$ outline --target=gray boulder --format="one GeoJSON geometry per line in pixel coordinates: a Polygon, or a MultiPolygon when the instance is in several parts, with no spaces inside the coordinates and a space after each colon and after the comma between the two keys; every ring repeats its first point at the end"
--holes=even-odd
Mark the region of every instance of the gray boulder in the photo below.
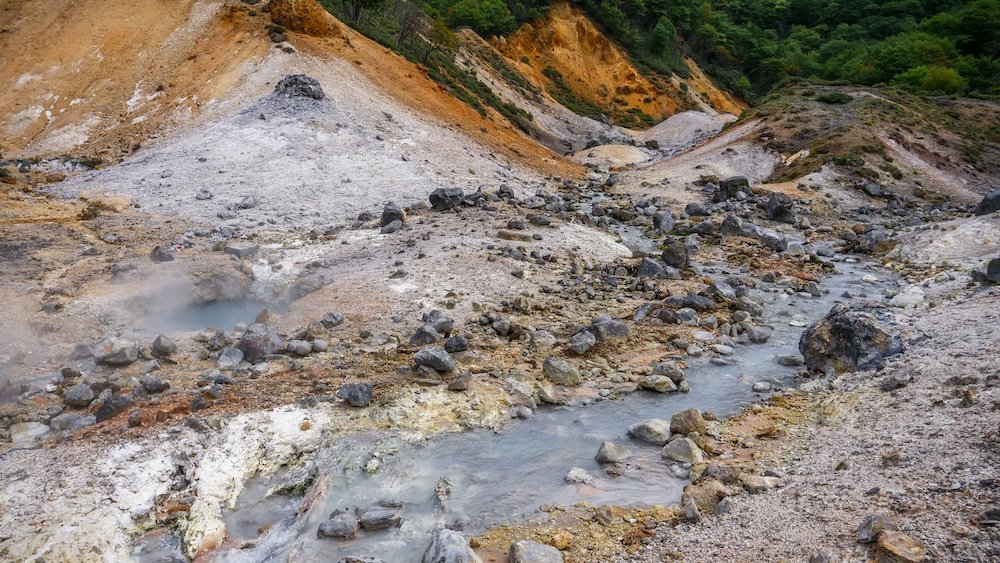
{"type": "Polygon", "coordinates": [[[1000,283],[1000,258],[994,258],[988,262],[986,273],[986,279],[992,282],[996,283],[1000,283]]]}
{"type": "Polygon", "coordinates": [[[432,344],[442,339],[442,335],[430,324],[425,324],[413,334],[409,340],[409,346],[424,346],[432,344]]]}
{"type": "Polygon", "coordinates": [[[94,361],[98,364],[116,366],[125,366],[131,364],[138,360],[139,347],[137,342],[121,338],[114,337],[106,339],[95,346],[93,350],[94,361]]]}
{"type": "Polygon", "coordinates": [[[596,338],[590,330],[580,330],[571,337],[569,347],[574,353],[582,355],[594,347],[597,342],[596,338]]]}
{"type": "Polygon", "coordinates": [[[988,193],[983,199],[977,207],[975,211],[976,215],[984,215],[998,211],[1000,211],[1000,189],[995,189],[988,193]]]}
{"type": "Polygon", "coordinates": [[[675,219],[672,213],[668,211],[662,211],[657,213],[653,217],[653,224],[658,230],[664,233],[669,233],[674,229],[675,223],[675,219]]]}
{"type": "Polygon", "coordinates": [[[764,204],[764,209],[768,219],[779,222],[786,223],[794,223],[795,219],[795,213],[794,202],[788,195],[773,192],[764,204]]]}
{"type": "Polygon", "coordinates": [[[631,437],[648,442],[661,445],[665,444],[669,439],[671,434],[669,421],[660,419],[649,419],[633,425],[628,429],[628,433],[631,437]]]}
{"type": "Polygon", "coordinates": [[[799,341],[799,350],[808,368],[814,370],[839,372],[870,369],[881,365],[887,357],[901,353],[903,349],[902,339],[893,328],[892,314],[884,307],[874,303],[854,304],[843,303],[835,306],[828,315],[805,330],[799,341]]]}
{"type": "Polygon", "coordinates": [[[371,401],[373,393],[373,384],[365,382],[363,383],[348,383],[341,385],[337,393],[337,397],[346,400],[351,406],[358,407],[365,407],[369,405],[371,401]]]}
{"type": "Polygon", "coordinates": [[[456,207],[461,204],[464,197],[464,193],[462,189],[458,188],[438,188],[429,195],[429,200],[432,207],[435,211],[444,211],[456,207]]]}
{"type": "Polygon", "coordinates": [[[360,517],[360,525],[363,530],[376,530],[389,528],[397,526],[401,523],[401,518],[397,512],[391,508],[377,507],[373,507],[363,512],[360,517]]]}
{"type": "Polygon", "coordinates": [[[605,463],[619,463],[629,458],[632,454],[629,450],[610,441],[603,441],[595,457],[598,462],[605,463]]]}
{"type": "Polygon", "coordinates": [[[89,385],[81,383],[73,386],[66,389],[63,396],[65,404],[68,406],[78,408],[86,408],[94,400],[95,394],[89,385]]]}
{"type": "Polygon", "coordinates": [[[172,261],[175,259],[173,248],[169,245],[158,245],[151,250],[150,257],[151,261],[159,263],[172,261]]]}
{"type": "Polygon", "coordinates": [[[510,563],[561,563],[565,560],[560,550],[552,546],[547,545],[532,541],[522,540],[511,544],[508,557],[510,563]]]}
{"type": "Polygon", "coordinates": [[[156,337],[151,346],[153,354],[162,357],[170,356],[177,351],[177,346],[168,336],[161,334],[156,337]]]}
{"type": "Polygon", "coordinates": [[[236,346],[243,354],[245,360],[253,364],[263,361],[269,355],[278,353],[284,349],[285,343],[274,329],[264,324],[256,323],[250,325],[236,346]]]}
{"type": "Polygon", "coordinates": [[[140,385],[150,394],[160,393],[169,389],[170,385],[159,378],[155,376],[146,374],[148,375],[142,375],[139,379],[140,385]]]}
{"type": "Polygon", "coordinates": [[[63,413],[51,419],[50,424],[52,430],[57,431],[73,430],[96,424],[96,417],[92,416],[84,416],[74,413],[63,413]]]}
{"type": "Polygon", "coordinates": [[[679,438],[671,441],[664,446],[661,455],[667,459],[683,463],[690,463],[695,464],[700,463],[704,460],[702,452],[692,439],[686,438],[679,438]]]}
{"type": "Polygon", "coordinates": [[[673,239],[666,244],[660,259],[668,266],[675,268],[682,268],[687,266],[689,262],[689,256],[687,247],[681,239],[673,239]]]}
{"type": "Polygon", "coordinates": [[[575,386],[580,384],[581,380],[580,374],[576,366],[565,360],[555,357],[550,356],[544,360],[543,369],[545,376],[558,385],[575,386]]]}
{"type": "Polygon", "coordinates": [[[342,509],[333,513],[330,518],[319,526],[317,533],[318,537],[323,538],[344,539],[344,540],[356,538],[360,528],[358,519],[353,509],[342,509]]]}
{"type": "Polygon", "coordinates": [[[714,201],[719,202],[726,201],[735,197],[738,193],[743,192],[748,195],[752,195],[749,179],[744,176],[736,176],[723,179],[719,182],[719,186],[714,195],[714,201]]]}
{"type": "Polygon", "coordinates": [[[232,370],[239,366],[244,358],[244,353],[239,348],[227,347],[222,349],[217,360],[218,369],[223,370],[232,370]]]}
{"type": "Polygon", "coordinates": [[[386,204],[381,215],[380,226],[384,227],[392,223],[397,221],[401,223],[405,222],[406,215],[403,209],[393,202],[386,204]]]}
{"type": "Polygon", "coordinates": [[[893,249],[899,241],[893,239],[891,231],[880,227],[876,227],[860,235],[857,247],[860,252],[871,254],[883,253],[893,249]]]}
{"type": "Polygon", "coordinates": [[[588,330],[593,333],[598,342],[606,343],[620,341],[626,339],[629,335],[629,327],[624,323],[614,319],[607,315],[603,315],[594,320],[588,330]]]}
{"type": "Polygon", "coordinates": [[[414,362],[417,367],[425,366],[440,372],[449,372],[455,369],[456,363],[448,352],[441,348],[427,346],[418,351],[414,356],[414,362]]]}
{"type": "Polygon", "coordinates": [[[470,547],[467,540],[461,533],[447,529],[435,531],[427,548],[422,556],[421,563],[482,563],[481,559],[470,547]]]}
{"type": "Polygon", "coordinates": [[[104,400],[100,407],[95,414],[96,418],[96,422],[102,422],[113,418],[129,409],[132,405],[132,401],[129,397],[122,395],[114,395],[104,400]]]}

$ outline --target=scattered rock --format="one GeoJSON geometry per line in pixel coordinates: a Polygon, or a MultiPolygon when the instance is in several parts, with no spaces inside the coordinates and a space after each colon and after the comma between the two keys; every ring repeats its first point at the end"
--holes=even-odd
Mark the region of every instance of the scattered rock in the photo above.
{"type": "Polygon", "coordinates": [[[134,363],[138,358],[139,348],[137,342],[121,338],[108,338],[95,346],[93,350],[94,361],[98,364],[114,366],[125,366],[134,363]]]}
{"type": "Polygon", "coordinates": [[[148,375],[142,375],[139,379],[140,385],[149,393],[153,394],[160,393],[169,389],[170,385],[159,378],[155,376],[146,374],[148,375]]]}
{"type": "Polygon", "coordinates": [[[571,337],[569,346],[570,350],[577,354],[581,355],[584,354],[595,346],[597,342],[596,338],[592,332],[588,330],[580,330],[571,337]]]}
{"type": "Polygon", "coordinates": [[[660,259],[668,266],[675,268],[683,268],[687,266],[689,262],[689,255],[687,247],[681,239],[671,239],[665,246],[660,259]]]}
{"type": "Polygon", "coordinates": [[[482,561],[469,546],[468,542],[463,535],[458,532],[447,529],[442,529],[434,532],[429,545],[422,556],[421,563],[482,563],[482,561]]]}
{"type": "Polygon", "coordinates": [[[365,382],[363,383],[348,383],[341,385],[337,393],[337,397],[346,400],[352,407],[365,407],[369,405],[371,401],[373,393],[373,384],[365,382]]]}
{"type": "Polygon", "coordinates": [[[380,226],[384,227],[398,221],[400,224],[404,223],[406,219],[406,215],[405,211],[392,201],[391,203],[386,204],[381,215],[380,226]]]}
{"type": "Polygon", "coordinates": [[[352,539],[356,537],[359,531],[360,525],[354,509],[342,509],[333,513],[329,519],[321,524],[316,535],[321,538],[345,539],[352,539]]]}
{"type": "Polygon", "coordinates": [[[589,472],[581,468],[571,468],[564,478],[565,482],[571,484],[591,484],[595,478],[589,472]]]}
{"type": "Polygon", "coordinates": [[[218,369],[227,371],[236,369],[242,362],[244,358],[244,354],[240,349],[233,347],[226,347],[221,350],[217,362],[218,369]]]}
{"type": "Polygon", "coordinates": [[[791,224],[795,222],[795,212],[793,200],[785,194],[773,193],[764,204],[764,209],[768,219],[779,222],[791,224]]]}
{"type": "Polygon", "coordinates": [[[560,550],[552,546],[547,545],[532,541],[522,540],[511,544],[508,557],[510,563],[562,563],[564,559],[560,550]]]}
{"type": "Polygon", "coordinates": [[[976,208],[975,215],[984,215],[998,211],[1000,211],[1000,189],[995,189],[987,194],[976,208]]]}
{"type": "Polygon", "coordinates": [[[628,434],[634,438],[644,441],[660,445],[666,444],[670,437],[670,422],[660,419],[649,419],[633,425],[628,430],[628,434]]]}
{"type": "Polygon", "coordinates": [[[255,364],[265,360],[268,355],[277,353],[284,349],[285,343],[274,329],[264,324],[256,323],[250,325],[236,346],[242,352],[246,361],[255,364]]]}
{"type": "Polygon", "coordinates": [[[688,438],[678,438],[671,441],[664,446],[661,454],[664,458],[683,463],[690,463],[695,464],[704,462],[703,454],[700,448],[696,445],[694,441],[688,438]]]}
{"type": "Polygon", "coordinates": [[[11,442],[18,443],[28,442],[46,434],[50,431],[50,426],[37,422],[23,422],[10,425],[9,431],[11,442]]]}
{"type": "Polygon", "coordinates": [[[887,530],[878,535],[878,545],[880,549],[899,561],[910,563],[922,563],[927,556],[927,551],[921,542],[910,536],[902,532],[891,530],[887,530]]]}
{"type": "Polygon", "coordinates": [[[671,418],[670,427],[670,432],[686,435],[693,433],[705,434],[707,429],[706,422],[700,410],[695,408],[691,408],[674,414],[671,418]]]}
{"type": "Polygon", "coordinates": [[[172,247],[168,245],[158,245],[151,250],[150,257],[151,261],[158,263],[169,262],[174,260],[174,252],[172,247]]]}
{"type": "Polygon", "coordinates": [[[73,430],[96,424],[96,417],[92,416],[84,416],[74,413],[67,412],[52,418],[50,422],[51,429],[55,431],[60,431],[73,430]]]}
{"type": "Polygon", "coordinates": [[[669,377],[664,375],[649,375],[639,381],[639,387],[644,389],[661,393],[673,392],[677,390],[677,387],[673,380],[669,377]]]}
{"type": "Polygon", "coordinates": [[[286,350],[288,353],[300,356],[306,356],[312,352],[312,346],[310,342],[303,340],[289,340],[286,345],[286,350]]]}
{"type": "Polygon", "coordinates": [[[614,319],[607,315],[602,315],[596,319],[588,329],[595,337],[598,342],[606,343],[617,342],[626,339],[629,335],[629,327],[624,323],[614,319]]]}
{"type": "Polygon", "coordinates": [[[401,518],[397,512],[391,508],[379,507],[373,507],[363,512],[360,517],[360,525],[363,530],[376,530],[389,528],[397,526],[401,524],[401,518]]]}
{"type": "Polygon", "coordinates": [[[96,418],[96,422],[102,422],[113,418],[129,409],[132,405],[132,401],[129,397],[122,395],[114,395],[104,400],[100,407],[95,414],[96,418]]]}
{"type": "Polygon", "coordinates": [[[440,372],[449,372],[454,370],[457,365],[449,353],[442,348],[427,346],[418,351],[414,356],[414,362],[416,366],[425,366],[440,372]]]}
{"type": "Polygon", "coordinates": [[[544,360],[543,369],[545,376],[558,385],[575,386],[580,384],[581,380],[580,374],[576,366],[565,360],[555,357],[550,356],[544,360]]]}
{"type": "Polygon", "coordinates": [[[851,304],[843,303],[835,306],[828,315],[805,330],[799,341],[799,348],[807,367],[813,370],[825,371],[831,369],[838,372],[872,368],[882,364],[885,358],[901,353],[903,349],[902,339],[890,326],[891,316],[881,307],[876,304],[851,304]]]}
{"type": "Polygon", "coordinates": [[[430,204],[435,211],[444,211],[456,207],[461,204],[464,197],[464,193],[462,189],[458,188],[438,188],[431,193],[429,197],[430,204]]]}
{"type": "Polygon", "coordinates": [[[68,406],[78,408],[87,408],[96,396],[90,386],[86,384],[81,383],[66,389],[63,396],[65,404],[68,406]]]}
{"type": "Polygon", "coordinates": [[[605,463],[619,463],[629,458],[632,454],[629,450],[610,441],[603,441],[595,457],[598,462],[605,463]]]}
{"type": "Polygon", "coordinates": [[[861,543],[871,543],[875,542],[883,531],[890,530],[898,530],[898,526],[889,517],[882,515],[869,515],[861,523],[856,533],[857,541],[861,543]]]}
{"type": "Polygon", "coordinates": [[[223,248],[223,253],[234,256],[240,259],[249,259],[254,257],[259,251],[259,245],[244,241],[233,241],[225,244],[223,248]]]}

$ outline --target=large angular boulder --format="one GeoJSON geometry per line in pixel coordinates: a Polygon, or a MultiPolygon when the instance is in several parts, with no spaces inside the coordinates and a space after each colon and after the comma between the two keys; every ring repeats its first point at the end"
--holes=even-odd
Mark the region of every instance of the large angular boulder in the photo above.
{"type": "Polygon", "coordinates": [[[424,366],[432,369],[438,372],[450,372],[455,369],[456,363],[449,353],[441,348],[428,346],[419,350],[414,356],[414,364],[418,367],[424,366]]]}
{"type": "Polygon", "coordinates": [[[681,239],[673,239],[666,244],[660,259],[668,266],[675,268],[682,268],[687,266],[689,261],[689,255],[688,248],[681,239]]]}
{"type": "Polygon", "coordinates": [[[429,201],[432,207],[436,211],[442,211],[456,207],[461,204],[464,197],[464,193],[462,189],[458,188],[438,188],[431,193],[429,197],[429,201]]]}
{"type": "Polygon", "coordinates": [[[137,342],[121,338],[108,338],[95,346],[93,351],[94,361],[98,364],[114,366],[125,366],[134,363],[138,358],[139,348],[137,342]]]}
{"type": "Polygon", "coordinates": [[[555,384],[567,386],[575,386],[580,384],[581,378],[579,371],[576,366],[569,362],[560,358],[550,356],[544,360],[543,369],[545,376],[555,384]]]}
{"type": "Polygon", "coordinates": [[[887,357],[901,353],[903,349],[902,337],[893,328],[892,314],[884,307],[874,303],[852,304],[843,303],[835,306],[826,317],[814,323],[805,330],[799,341],[799,349],[807,367],[813,370],[839,372],[870,369],[879,366],[887,357]]]}
{"type": "Polygon", "coordinates": [[[285,349],[285,343],[275,329],[263,324],[256,323],[249,326],[236,346],[243,354],[243,359],[253,364],[263,361],[268,355],[277,353],[285,349]]]}
{"type": "Polygon", "coordinates": [[[769,220],[785,223],[794,223],[795,219],[795,213],[794,202],[788,195],[773,192],[764,204],[764,209],[769,220]]]}

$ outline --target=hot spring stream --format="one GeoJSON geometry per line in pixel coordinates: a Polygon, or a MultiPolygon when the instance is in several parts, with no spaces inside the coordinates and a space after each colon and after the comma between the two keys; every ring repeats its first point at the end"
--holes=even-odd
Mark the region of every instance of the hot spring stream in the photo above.
{"type": "MultiPolygon", "coordinates": [[[[878,296],[886,273],[839,261],[837,274],[829,275],[822,284],[823,296],[791,295],[769,283],[754,292],[754,297],[767,303],[765,317],[775,329],[767,344],[737,346],[734,365],[713,365],[707,356],[688,359],[690,393],[660,394],[640,391],[620,400],[604,400],[585,407],[552,407],[539,409],[533,418],[513,423],[501,432],[477,431],[443,435],[414,446],[396,438],[371,434],[345,437],[317,456],[320,478],[327,480],[328,494],[297,518],[301,497],[265,496],[275,480],[251,480],[237,502],[236,509],[224,517],[231,537],[247,540],[257,539],[260,528],[268,530],[253,547],[220,552],[214,560],[228,562],[287,561],[335,561],[343,557],[377,557],[393,563],[419,560],[433,530],[441,525],[476,534],[495,524],[534,515],[541,505],[583,502],[594,504],[678,503],[686,481],[671,474],[669,464],[660,457],[661,447],[628,439],[627,426],[648,418],[669,419],[674,412],[692,407],[713,411],[720,417],[731,416],[760,395],[753,393],[751,383],[765,378],[791,387],[797,368],[781,367],[776,360],[777,355],[796,354],[803,323],[822,318],[847,290],[855,296],[878,296]],[[400,504],[401,526],[362,534],[356,540],[317,539],[317,527],[337,508],[351,506],[365,508],[384,501],[400,504]],[[611,440],[630,449],[634,455],[624,465],[623,475],[612,479],[593,458],[603,440],[611,440]],[[596,477],[592,485],[573,485],[563,482],[567,471],[575,467],[586,469],[596,477]],[[373,474],[359,469],[376,452],[381,452],[381,468],[373,474]],[[434,491],[444,477],[452,493],[441,505],[434,491]],[[879,278],[875,284],[861,281],[864,274],[879,278]]],[[[154,562],[177,541],[168,537],[146,544],[136,559],[154,562]]],[[[706,266],[705,273],[719,274],[706,266]]]]}

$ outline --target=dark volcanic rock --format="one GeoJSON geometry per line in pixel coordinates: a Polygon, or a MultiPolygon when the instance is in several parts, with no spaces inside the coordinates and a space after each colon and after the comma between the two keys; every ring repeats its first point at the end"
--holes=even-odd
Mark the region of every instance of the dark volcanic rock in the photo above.
{"type": "Polygon", "coordinates": [[[891,316],[886,308],[872,303],[851,305],[839,304],[824,318],[811,325],[802,335],[799,342],[799,351],[803,355],[806,366],[813,370],[834,370],[839,372],[878,367],[886,357],[901,353],[903,349],[902,338],[893,330],[891,316]]]}
{"type": "Polygon", "coordinates": [[[998,211],[1000,211],[1000,189],[995,189],[987,194],[980,203],[975,211],[976,215],[984,215],[998,211]]]}
{"type": "Polygon", "coordinates": [[[441,348],[427,346],[421,349],[414,356],[414,362],[416,366],[425,366],[440,372],[449,372],[455,369],[456,365],[454,361],[448,352],[441,348]]]}
{"type": "Polygon", "coordinates": [[[764,204],[764,208],[768,218],[771,220],[786,223],[794,223],[795,219],[795,212],[793,200],[785,194],[773,193],[764,204]]]}
{"type": "Polygon", "coordinates": [[[154,247],[150,254],[150,259],[154,262],[168,262],[174,260],[174,250],[168,245],[159,245],[154,247]]]}
{"type": "Polygon", "coordinates": [[[351,406],[358,407],[364,407],[369,405],[373,394],[373,385],[366,382],[364,383],[351,383],[343,384],[339,389],[337,393],[337,397],[346,400],[351,406]]]}
{"type": "Polygon", "coordinates": [[[464,193],[462,189],[458,188],[439,188],[430,193],[429,200],[432,208],[437,211],[442,211],[453,208],[461,204],[464,197],[464,193]]]}
{"type": "Polygon", "coordinates": [[[256,323],[249,326],[246,332],[242,337],[236,347],[243,352],[245,361],[256,364],[263,360],[270,354],[274,354],[284,349],[285,343],[274,329],[264,324],[256,323]]]}
{"type": "Polygon", "coordinates": [[[406,214],[397,204],[391,202],[386,204],[381,215],[380,226],[384,227],[396,221],[405,222],[406,214]]]}
{"type": "Polygon", "coordinates": [[[286,76],[275,86],[275,93],[290,97],[303,97],[317,100],[321,100],[326,96],[317,80],[308,76],[299,74],[286,76]]]}
{"type": "Polygon", "coordinates": [[[97,423],[111,419],[131,408],[132,402],[129,397],[122,395],[113,395],[105,400],[95,414],[97,423]]]}
{"type": "Polygon", "coordinates": [[[687,248],[682,239],[673,239],[667,243],[661,256],[662,261],[668,266],[676,268],[682,268],[688,266],[689,256],[687,248]]]}

